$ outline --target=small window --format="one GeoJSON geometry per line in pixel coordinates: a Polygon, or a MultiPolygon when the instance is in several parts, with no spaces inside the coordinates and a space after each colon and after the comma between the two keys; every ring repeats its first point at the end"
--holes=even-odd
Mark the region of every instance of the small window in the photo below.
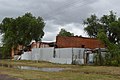
{"type": "Polygon", "coordinates": [[[80,46],[83,48],[85,48],[85,45],[80,46]]]}

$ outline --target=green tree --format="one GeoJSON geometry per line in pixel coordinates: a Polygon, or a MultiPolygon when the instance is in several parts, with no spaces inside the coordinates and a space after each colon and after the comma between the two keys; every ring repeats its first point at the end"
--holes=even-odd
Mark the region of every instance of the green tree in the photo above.
{"type": "Polygon", "coordinates": [[[84,22],[84,23],[86,26],[84,29],[88,34],[91,38],[92,37],[97,38],[101,40],[106,46],[108,51],[107,52],[104,58],[103,56],[102,58],[101,53],[98,53],[98,57],[97,55],[98,59],[96,59],[100,62],[102,61],[99,60],[104,59],[102,62],[103,63],[98,63],[98,64],[102,65],[100,64],[111,65],[117,65],[117,67],[120,63],[120,59],[119,61],[120,57],[120,33],[119,35],[120,31],[120,18],[116,16],[116,13],[113,13],[111,10],[109,15],[103,15],[103,16],[99,18],[95,15],[91,15],[91,17],[86,19],[84,22]]]}
{"type": "Polygon", "coordinates": [[[58,35],[59,36],[74,36],[74,34],[65,30],[66,29],[61,29],[61,30],[58,35]]]}
{"type": "Polygon", "coordinates": [[[26,13],[25,15],[21,16],[18,17],[14,19],[12,18],[4,18],[0,25],[0,31],[2,35],[3,33],[3,39],[2,39],[4,50],[4,51],[9,53],[10,52],[12,48],[16,49],[18,45],[28,46],[32,40],[39,41],[41,41],[41,39],[44,35],[43,29],[44,29],[45,24],[42,18],[41,17],[37,17],[37,18],[30,13],[26,13]]]}
{"type": "MultiPolygon", "coordinates": [[[[99,39],[104,43],[107,45],[107,49],[108,49],[107,53],[106,53],[104,58],[104,62],[101,62],[106,65],[110,65],[119,66],[120,64],[120,49],[118,45],[110,42],[106,35],[103,31],[101,31],[98,33],[98,37],[97,35],[98,39],[99,39]]],[[[101,55],[101,57],[102,57],[102,56],[101,55]]]]}
{"type": "Polygon", "coordinates": [[[0,28],[1,34],[3,34],[2,43],[3,41],[3,57],[7,58],[10,57],[10,52],[13,46],[15,48],[17,46],[16,41],[17,43],[17,38],[16,34],[17,36],[16,31],[16,27],[14,27],[15,23],[14,25],[15,21],[13,18],[4,18],[1,24],[0,25],[1,25],[0,28]]]}
{"type": "Polygon", "coordinates": [[[100,18],[99,18],[95,15],[91,15],[91,17],[86,19],[84,22],[84,23],[86,26],[84,29],[88,34],[90,37],[95,37],[96,38],[100,29],[103,29],[104,32],[108,38],[110,42],[117,44],[120,44],[120,33],[119,35],[120,31],[120,18],[117,18],[116,14],[111,11],[110,10],[110,14],[108,15],[104,15],[100,18]]]}

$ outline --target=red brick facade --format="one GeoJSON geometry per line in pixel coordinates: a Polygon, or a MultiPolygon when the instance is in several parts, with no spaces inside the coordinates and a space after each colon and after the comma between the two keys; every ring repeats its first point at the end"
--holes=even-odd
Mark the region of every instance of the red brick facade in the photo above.
{"type": "Polygon", "coordinates": [[[99,48],[104,48],[105,47],[101,41],[94,38],[87,38],[83,37],[73,36],[69,37],[57,36],[56,39],[56,44],[58,48],[72,48],[70,47],[77,48],[88,48],[92,49],[99,48]]]}

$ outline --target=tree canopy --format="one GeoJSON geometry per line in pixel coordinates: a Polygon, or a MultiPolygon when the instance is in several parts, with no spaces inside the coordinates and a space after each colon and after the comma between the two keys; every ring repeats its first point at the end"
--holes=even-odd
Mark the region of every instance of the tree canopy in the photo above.
{"type": "Polygon", "coordinates": [[[120,50],[119,45],[115,44],[110,42],[106,35],[103,31],[101,31],[98,33],[98,37],[97,35],[98,39],[99,39],[104,43],[107,45],[107,51],[105,55],[105,57],[101,56],[99,57],[103,57],[100,59],[102,59],[102,63],[100,64],[106,65],[119,66],[120,66],[120,50]]]}
{"type": "Polygon", "coordinates": [[[116,16],[116,13],[113,13],[111,10],[109,15],[103,15],[103,16],[99,18],[94,14],[95,15],[91,15],[91,17],[87,18],[84,22],[84,23],[86,26],[84,29],[90,37],[92,37],[96,38],[98,34],[99,30],[103,30],[103,31],[106,35],[110,42],[117,44],[120,44],[120,33],[119,35],[120,31],[120,18],[116,16]]]}
{"type": "Polygon", "coordinates": [[[119,66],[120,64],[120,18],[116,16],[116,14],[111,11],[110,10],[110,14],[106,15],[101,16],[103,17],[98,18],[95,14],[93,15],[91,15],[91,17],[86,19],[84,22],[84,23],[86,26],[84,29],[88,34],[91,38],[92,37],[97,38],[101,40],[106,46],[106,53],[104,57],[100,55],[102,53],[100,52],[101,53],[97,52],[99,53],[99,58],[100,60],[103,59],[101,64],[106,65],[112,65],[119,66]]]}
{"type": "Polygon", "coordinates": [[[74,36],[74,34],[65,30],[66,29],[61,29],[61,30],[58,35],[59,36],[74,36]]]}
{"type": "Polygon", "coordinates": [[[44,20],[40,17],[36,17],[34,16],[30,13],[26,13],[22,16],[20,16],[14,19],[15,18],[7,18],[7,17],[3,19],[3,20],[0,24],[0,33],[3,34],[3,40],[2,38],[3,46],[4,47],[8,50],[5,51],[9,51],[12,49],[10,48],[15,48],[19,45],[21,45],[25,46],[29,45],[32,40],[38,41],[42,40],[41,39],[44,35],[44,34],[43,30],[45,25],[44,20]]]}

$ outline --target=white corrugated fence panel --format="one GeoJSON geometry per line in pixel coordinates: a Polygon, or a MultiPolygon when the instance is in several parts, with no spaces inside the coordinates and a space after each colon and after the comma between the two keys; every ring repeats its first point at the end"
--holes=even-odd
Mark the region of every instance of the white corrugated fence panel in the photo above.
{"type": "Polygon", "coordinates": [[[72,63],[72,59],[68,58],[67,59],[63,58],[54,58],[49,61],[53,63],[66,64],[71,64],[72,63]]]}
{"type": "Polygon", "coordinates": [[[58,48],[56,49],[55,50],[55,56],[56,54],[55,58],[72,58],[72,48],[58,48]]]}
{"type": "Polygon", "coordinates": [[[73,48],[73,61],[74,61],[78,64],[84,64],[84,59],[83,54],[84,56],[84,50],[86,49],[82,48],[73,48]]]}
{"type": "Polygon", "coordinates": [[[52,48],[34,48],[32,49],[32,53],[29,54],[27,53],[22,54],[22,59],[29,60],[34,60],[49,61],[54,63],[67,64],[71,64],[73,60],[74,61],[77,62],[79,64],[84,64],[84,57],[83,59],[84,52],[84,48],[56,48],[54,52],[54,47],[50,47],[52,48]]]}
{"type": "Polygon", "coordinates": [[[32,60],[37,60],[48,61],[53,58],[54,47],[53,49],[53,47],[51,48],[36,48],[32,49],[32,60]]]}
{"type": "Polygon", "coordinates": [[[21,60],[32,60],[31,57],[32,57],[32,53],[30,52],[24,52],[21,56],[21,60]]]}
{"type": "Polygon", "coordinates": [[[41,59],[44,61],[49,61],[53,58],[54,48],[53,47],[51,48],[41,48],[40,51],[41,55],[41,59]]]}
{"type": "Polygon", "coordinates": [[[40,58],[40,48],[33,48],[32,51],[32,60],[39,60],[40,58]]]}

